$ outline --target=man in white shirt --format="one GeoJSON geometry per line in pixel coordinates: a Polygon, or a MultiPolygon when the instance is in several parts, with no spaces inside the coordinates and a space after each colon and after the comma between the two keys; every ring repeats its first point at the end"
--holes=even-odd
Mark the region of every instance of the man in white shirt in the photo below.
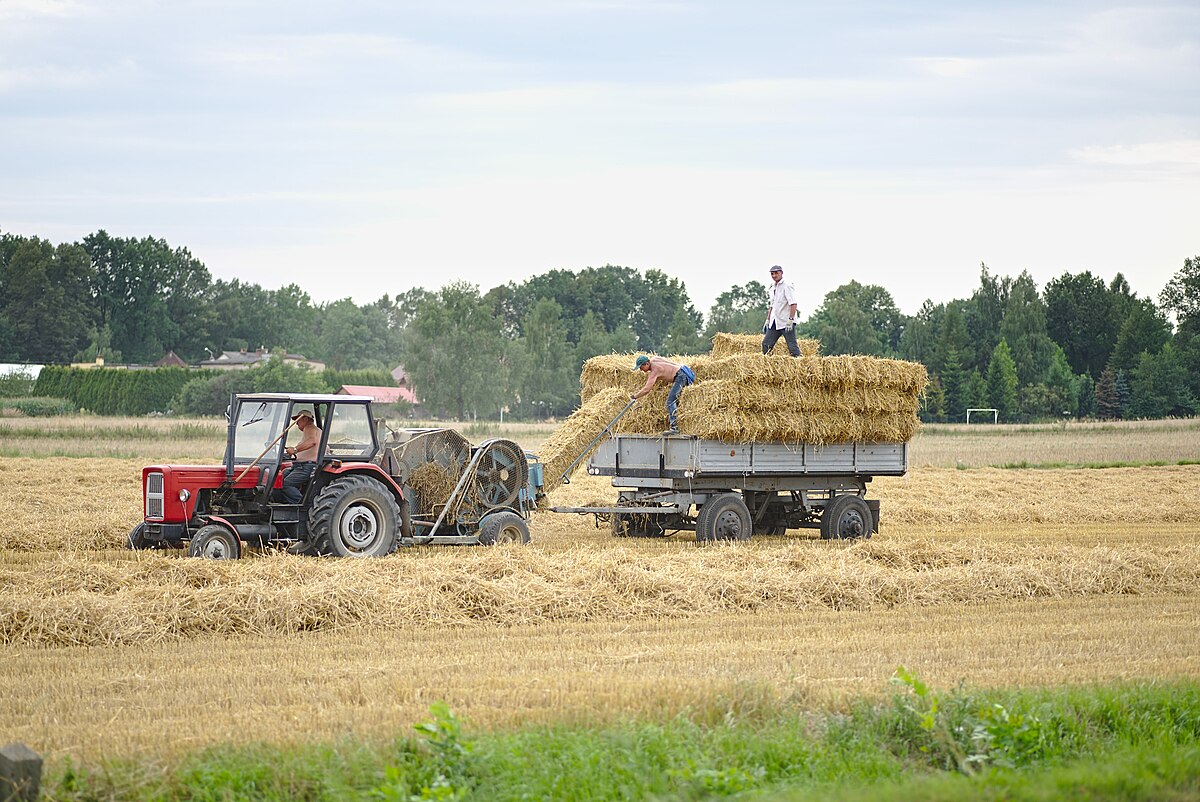
{"type": "Polygon", "coordinates": [[[784,337],[791,357],[800,357],[800,352],[795,333],[797,302],[794,288],[783,280],[783,268],[777,264],[769,269],[773,283],[768,289],[769,310],[763,329],[762,353],[769,354],[780,336],[784,337]]]}

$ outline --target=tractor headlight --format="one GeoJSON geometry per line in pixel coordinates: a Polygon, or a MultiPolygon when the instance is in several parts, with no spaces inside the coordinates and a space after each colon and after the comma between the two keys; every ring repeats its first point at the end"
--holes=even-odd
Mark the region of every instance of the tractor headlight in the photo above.
{"type": "Polygon", "coordinates": [[[184,488],[179,490],[178,497],[180,502],[186,502],[190,498],[191,494],[188,489],[184,488]]]}

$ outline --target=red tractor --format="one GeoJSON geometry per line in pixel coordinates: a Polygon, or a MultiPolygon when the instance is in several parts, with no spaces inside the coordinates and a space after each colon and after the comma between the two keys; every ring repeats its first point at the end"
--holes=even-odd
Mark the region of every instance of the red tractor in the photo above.
{"type": "Polygon", "coordinates": [[[542,494],[542,465],[510,440],[496,439],[475,447],[451,429],[409,429],[390,432],[386,441],[378,434],[384,427],[372,417],[371,398],[341,395],[262,393],[232,397],[223,466],[150,465],[142,470],[144,520],[129,533],[129,546],[136,549],[187,547],[191,556],[234,560],[242,555],[243,544],[287,546],[294,553],[351,557],[384,556],[403,544],[490,544],[507,541],[529,542],[528,518],[542,494]],[[285,473],[294,463],[287,458],[302,436],[294,418],[306,410],[321,432],[312,478],[301,487],[300,503],[289,503],[281,492],[285,473]],[[448,497],[426,497],[408,481],[416,470],[430,463],[456,484],[448,497]]]}

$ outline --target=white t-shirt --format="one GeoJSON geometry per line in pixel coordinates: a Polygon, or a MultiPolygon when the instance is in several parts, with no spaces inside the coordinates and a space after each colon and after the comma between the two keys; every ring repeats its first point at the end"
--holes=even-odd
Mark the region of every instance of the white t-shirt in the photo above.
{"type": "Polygon", "coordinates": [[[790,310],[791,305],[797,303],[795,291],[792,285],[782,281],[773,284],[767,290],[770,310],[768,324],[771,328],[782,329],[792,325],[790,310]]]}

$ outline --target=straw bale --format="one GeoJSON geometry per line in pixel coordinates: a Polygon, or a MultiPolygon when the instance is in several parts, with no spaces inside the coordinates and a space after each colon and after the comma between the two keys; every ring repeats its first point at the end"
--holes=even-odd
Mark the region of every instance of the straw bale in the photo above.
{"type": "Polygon", "coordinates": [[[619,388],[606,388],[597,392],[565,420],[553,434],[542,443],[538,452],[544,466],[544,479],[547,492],[557,487],[564,472],[583,452],[586,446],[603,431],[608,424],[628,402],[631,393],[619,388]]]}
{"type": "Polygon", "coordinates": [[[867,384],[838,387],[816,384],[799,388],[781,388],[771,385],[714,379],[696,383],[682,392],[682,403],[707,410],[728,409],[783,415],[826,412],[879,414],[890,413],[904,413],[915,415],[919,407],[919,398],[912,394],[903,393],[893,388],[867,384]]]}
{"type": "MultiPolygon", "coordinates": [[[[927,369],[920,363],[858,355],[848,355],[794,359],[777,359],[758,352],[737,356],[718,358],[708,356],[672,357],[693,367],[698,382],[714,379],[732,380],[769,385],[801,385],[846,388],[858,386],[878,386],[918,394],[923,391],[928,381],[927,369]]],[[[596,356],[585,362],[581,374],[581,393],[584,401],[600,389],[619,388],[632,393],[645,383],[644,375],[630,369],[637,354],[596,356]]]]}
{"type": "Polygon", "coordinates": [[[678,414],[678,425],[681,431],[704,438],[736,443],[759,442],[807,443],[822,445],[854,441],[884,443],[894,443],[908,441],[920,429],[920,422],[914,415],[905,413],[861,414],[850,412],[805,412],[801,414],[785,415],[766,414],[752,410],[730,409],[709,409],[681,403],[678,414]]]}
{"type": "Polygon", "coordinates": [[[923,391],[928,381],[927,369],[920,363],[858,355],[844,355],[802,359],[777,359],[759,353],[711,360],[696,372],[698,381],[721,379],[770,385],[845,388],[860,386],[884,387],[903,392],[918,394],[923,391]]]}
{"type": "MultiPolygon", "coordinates": [[[[624,390],[627,396],[641,388],[645,384],[646,378],[644,372],[632,370],[638,353],[631,354],[612,354],[593,357],[585,361],[580,375],[581,401],[585,403],[597,392],[603,389],[616,388],[624,390]]],[[[677,363],[689,365],[697,374],[712,361],[712,357],[705,355],[693,355],[685,356],[675,355],[668,358],[677,363]]]]}
{"type": "MultiPolygon", "coordinates": [[[[719,358],[750,354],[761,354],[763,336],[756,334],[735,334],[719,332],[712,337],[712,358],[719,358]]],[[[802,357],[815,357],[819,355],[820,343],[818,339],[798,338],[797,343],[802,357]]],[[[774,356],[791,357],[787,347],[786,340],[779,338],[769,355],[774,356]]]]}

